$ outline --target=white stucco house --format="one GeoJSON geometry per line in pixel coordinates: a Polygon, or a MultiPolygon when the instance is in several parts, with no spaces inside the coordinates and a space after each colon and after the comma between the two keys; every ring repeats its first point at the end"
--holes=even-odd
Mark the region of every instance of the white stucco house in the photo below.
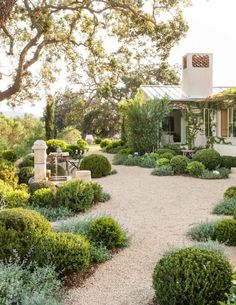
{"type": "MultiPolygon", "coordinates": [[[[170,85],[162,85],[158,86],[146,85],[141,86],[140,90],[143,92],[145,99],[163,99],[164,97],[168,97],[173,105],[173,110],[170,115],[163,124],[163,129],[165,134],[164,138],[164,142],[186,144],[186,122],[181,110],[180,110],[178,106],[181,102],[184,103],[199,102],[211,96],[229,89],[233,87],[222,86],[214,87],[213,84],[213,54],[199,53],[188,53],[183,58],[182,83],[180,86],[170,85]]],[[[232,145],[228,145],[216,144],[215,147],[222,155],[236,155],[236,128],[234,128],[233,123],[236,122],[236,109],[230,108],[215,111],[213,121],[214,119],[214,129],[213,136],[224,138],[232,143],[232,145]]],[[[203,115],[203,122],[202,131],[197,136],[195,142],[195,146],[205,146],[207,139],[209,130],[207,125],[209,121],[207,108],[203,115]]]]}

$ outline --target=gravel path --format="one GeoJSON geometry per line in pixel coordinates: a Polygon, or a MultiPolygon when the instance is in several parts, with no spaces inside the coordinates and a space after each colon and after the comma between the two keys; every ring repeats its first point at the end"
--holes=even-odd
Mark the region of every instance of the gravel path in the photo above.
{"type": "MultiPolygon", "coordinates": [[[[203,220],[217,218],[210,214],[212,207],[221,199],[226,188],[236,183],[236,176],[223,180],[204,180],[180,176],[168,177],[159,177],[150,175],[151,170],[135,167],[117,166],[118,174],[97,180],[107,192],[111,193],[113,199],[106,203],[101,203],[87,213],[78,218],[83,218],[93,214],[109,214],[116,218],[128,231],[130,239],[130,246],[113,257],[113,259],[99,266],[95,273],[85,281],[82,287],[70,289],[67,296],[66,305],[148,305],[152,303],[153,293],[151,276],[156,263],[167,249],[173,246],[182,246],[190,243],[186,237],[186,233],[190,226],[203,220]]],[[[236,265],[236,253],[235,248],[227,248],[232,264],[236,265]]]]}

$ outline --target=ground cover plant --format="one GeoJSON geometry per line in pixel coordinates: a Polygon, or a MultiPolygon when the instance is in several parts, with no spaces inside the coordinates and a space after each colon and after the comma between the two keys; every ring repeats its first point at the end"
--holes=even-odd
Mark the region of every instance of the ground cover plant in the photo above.
{"type": "Polygon", "coordinates": [[[233,215],[235,210],[236,210],[236,197],[231,197],[233,198],[226,198],[224,199],[216,205],[213,209],[213,213],[219,215],[233,215]]]}
{"type": "Polygon", "coordinates": [[[161,305],[177,305],[181,304],[196,305],[215,305],[220,301],[224,301],[226,298],[225,294],[229,292],[231,284],[232,268],[227,259],[218,252],[192,247],[172,251],[171,252],[163,256],[156,266],[153,273],[153,286],[157,303],[161,305]]]}
{"type": "Polygon", "coordinates": [[[30,305],[34,304],[55,305],[63,305],[62,299],[63,297],[60,279],[59,281],[58,276],[53,267],[49,266],[44,267],[40,267],[36,264],[29,266],[25,266],[24,264],[12,263],[3,263],[1,260],[0,265],[0,304],[9,305],[15,304],[30,305]]]}

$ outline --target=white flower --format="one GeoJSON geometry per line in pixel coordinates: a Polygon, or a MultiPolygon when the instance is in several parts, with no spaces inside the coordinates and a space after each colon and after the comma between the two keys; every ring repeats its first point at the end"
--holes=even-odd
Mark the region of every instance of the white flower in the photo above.
{"type": "Polygon", "coordinates": [[[218,175],[220,174],[219,171],[215,170],[214,169],[213,174],[218,175]]]}

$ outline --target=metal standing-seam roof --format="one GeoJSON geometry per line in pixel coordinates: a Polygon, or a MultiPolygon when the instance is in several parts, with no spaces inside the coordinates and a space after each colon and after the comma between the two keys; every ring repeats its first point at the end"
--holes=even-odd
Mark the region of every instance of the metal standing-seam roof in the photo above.
{"type": "MultiPolygon", "coordinates": [[[[181,86],[175,85],[144,85],[140,87],[140,88],[149,99],[162,99],[166,97],[173,101],[183,101],[202,100],[202,97],[196,98],[192,98],[188,97],[183,94],[181,86]]],[[[233,87],[231,87],[222,86],[212,87],[212,95],[222,92],[231,88],[233,87]]]]}

